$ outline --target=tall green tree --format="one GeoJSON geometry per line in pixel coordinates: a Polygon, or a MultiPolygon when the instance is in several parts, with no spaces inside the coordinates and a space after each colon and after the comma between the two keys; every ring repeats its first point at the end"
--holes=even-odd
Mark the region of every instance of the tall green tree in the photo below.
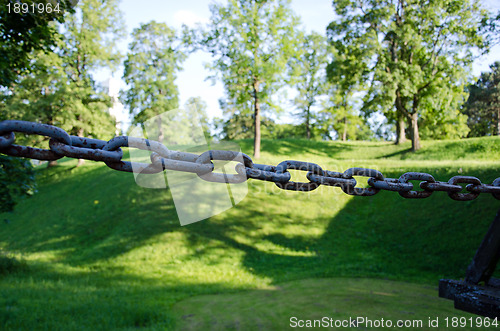
{"type": "Polygon", "coordinates": [[[290,62],[291,81],[293,86],[297,89],[297,94],[293,100],[293,103],[298,110],[298,117],[304,121],[307,139],[311,139],[311,125],[314,117],[313,108],[318,102],[318,97],[325,94],[327,85],[325,76],[327,60],[327,47],[326,38],[319,34],[313,33],[304,36],[300,43],[297,43],[297,50],[295,55],[290,62]]]}
{"type": "Polygon", "coordinates": [[[210,122],[207,113],[207,105],[205,101],[200,97],[190,97],[185,104],[185,108],[189,115],[190,116],[196,116],[198,121],[201,126],[207,141],[210,141],[212,138],[210,127],[210,122]]]}
{"type": "MultiPolygon", "coordinates": [[[[181,64],[187,56],[180,50],[178,39],[174,30],[163,23],[152,21],[134,30],[132,34],[133,39],[129,46],[123,78],[129,87],[124,96],[124,102],[129,108],[134,117],[133,124],[143,124],[149,119],[165,112],[179,107],[178,89],[175,83],[176,74],[181,68],[181,64]]],[[[161,128],[161,123],[157,123],[160,130],[158,138],[161,142],[166,135],[161,128]]],[[[156,120],[161,121],[162,117],[158,116],[156,120]]]]}
{"type": "Polygon", "coordinates": [[[336,132],[337,138],[343,141],[352,140],[361,140],[371,138],[372,134],[365,120],[360,116],[355,103],[356,98],[353,98],[354,89],[352,88],[345,90],[338,84],[331,83],[327,85],[328,90],[327,99],[322,102],[322,109],[319,113],[318,120],[318,128],[324,138],[329,139],[333,139],[332,132],[336,132]]]}
{"type": "Polygon", "coordinates": [[[387,114],[396,111],[396,115],[387,115],[402,124],[402,117],[408,121],[413,151],[420,149],[419,120],[424,114],[424,104],[430,104],[429,99],[441,100],[446,97],[462,97],[453,93],[464,86],[466,74],[470,67],[474,58],[474,50],[482,51],[488,48],[491,38],[486,29],[492,26],[493,20],[486,11],[481,8],[479,1],[471,0],[420,0],[416,1],[398,0],[347,0],[334,2],[334,9],[339,18],[328,26],[327,31],[331,41],[344,44],[344,52],[353,62],[365,81],[370,81],[370,99],[381,105],[387,114]],[[449,87],[447,93],[441,93],[443,85],[449,87]]]}
{"type": "Polygon", "coordinates": [[[35,174],[33,167],[28,159],[11,157],[0,155],[0,183],[3,185],[0,185],[0,213],[12,211],[19,200],[24,197],[33,195],[36,191],[35,174]]]}
{"type": "Polygon", "coordinates": [[[468,124],[471,130],[469,136],[500,135],[500,60],[490,66],[490,72],[483,72],[478,80],[475,84],[469,86],[469,97],[464,107],[464,114],[468,116],[468,124]]]}
{"type": "Polygon", "coordinates": [[[47,52],[52,50],[55,45],[56,40],[55,35],[57,35],[56,22],[63,23],[65,16],[66,11],[72,12],[77,0],[59,0],[57,8],[52,1],[53,10],[48,10],[33,12],[30,10],[25,11],[20,7],[16,7],[22,5],[28,8],[32,5],[39,3],[33,0],[25,0],[21,2],[13,0],[3,0],[0,6],[0,38],[1,42],[0,47],[0,86],[10,86],[16,82],[19,75],[31,67],[31,61],[37,58],[32,56],[37,51],[42,51],[47,52]]]}
{"type": "Polygon", "coordinates": [[[267,104],[269,110],[276,109],[270,97],[285,84],[285,73],[286,65],[294,50],[294,42],[299,22],[298,17],[294,15],[290,7],[290,0],[270,0],[266,1],[252,0],[229,0],[227,5],[216,4],[210,5],[211,15],[211,22],[203,33],[200,44],[213,55],[214,61],[209,67],[222,81],[226,92],[227,98],[239,105],[245,105],[251,102],[253,106],[254,152],[254,158],[260,158],[261,120],[262,104],[267,104]]]}
{"type": "Polygon", "coordinates": [[[367,77],[368,69],[366,64],[358,62],[357,59],[366,56],[366,50],[362,48],[349,51],[348,45],[339,40],[334,40],[330,38],[331,47],[329,47],[330,58],[332,59],[328,64],[326,70],[328,83],[327,87],[328,91],[328,97],[323,103],[323,108],[320,115],[321,129],[324,137],[331,138],[329,134],[332,130],[336,131],[338,138],[344,141],[349,139],[354,140],[361,139],[366,136],[367,126],[364,119],[361,118],[359,112],[355,107],[356,102],[359,98],[354,97],[355,94],[360,94],[364,89],[364,81],[367,77]]]}
{"type": "Polygon", "coordinates": [[[67,105],[64,124],[72,127],[68,130],[76,135],[108,136],[114,134],[114,126],[106,111],[110,104],[109,98],[104,94],[104,90],[94,80],[93,75],[97,70],[106,68],[112,72],[120,64],[122,56],[117,47],[117,43],[124,35],[124,27],[123,16],[118,5],[120,0],[86,0],[78,3],[76,14],[69,16],[62,28],[63,40],[60,46],[60,54],[63,59],[62,68],[67,78],[64,92],[71,98],[71,104],[67,105]]]}
{"type": "MultiPolygon", "coordinates": [[[[119,62],[120,55],[116,48],[116,42],[122,35],[122,26],[121,13],[117,7],[117,1],[111,0],[104,1],[96,0],[82,1],[75,9],[75,13],[66,17],[64,24],[59,27],[60,32],[53,34],[55,46],[51,53],[38,51],[33,55],[30,70],[22,73],[15,84],[2,96],[5,112],[10,118],[38,121],[59,126],[74,135],[104,138],[112,138],[114,131],[114,123],[107,111],[110,105],[110,99],[93,77],[96,71],[103,68],[114,69],[119,62]]],[[[40,142],[39,137],[31,137],[33,143],[40,142]]]]}
{"type": "MultiPolygon", "coordinates": [[[[0,9],[0,120],[19,118],[25,118],[18,113],[25,114],[26,103],[23,109],[9,109],[8,104],[8,98],[12,93],[21,76],[33,69],[33,59],[39,58],[33,54],[42,56],[56,45],[57,37],[55,22],[64,22],[64,11],[72,9],[73,2],[61,1],[59,11],[38,13],[22,12],[14,13],[15,5],[20,5],[18,1],[10,0],[2,1],[0,9]]],[[[20,197],[32,195],[35,190],[35,178],[32,164],[27,160],[0,155],[0,212],[11,211],[20,197]]],[[[17,135],[18,142],[23,140],[21,135],[17,135]]],[[[34,1],[24,1],[29,6],[34,1]]]]}

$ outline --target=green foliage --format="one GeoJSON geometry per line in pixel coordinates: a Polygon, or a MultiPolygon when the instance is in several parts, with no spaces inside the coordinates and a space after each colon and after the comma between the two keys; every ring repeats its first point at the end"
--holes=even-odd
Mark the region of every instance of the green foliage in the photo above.
{"type": "Polygon", "coordinates": [[[342,87],[342,83],[336,84],[330,83],[328,86],[328,98],[322,102],[322,109],[319,113],[317,119],[318,124],[317,127],[323,139],[330,140],[335,138],[332,133],[335,132],[338,139],[343,141],[350,140],[369,140],[373,135],[366,122],[362,117],[360,117],[352,97],[353,91],[353,86],[346,87],[347,91],[342,87]]]}
{"type": "MultiPolygon", "coordinates": [[[[221,131],[220,138],[226,140],[248,139],[253,137],[253,128],[254,118],[251,112],[245,113],[236,113],[227,120],[216,120],[216,126],[221,131]]],[[[267,117],[263,117],[261,121],[262,127],[261,135],[263,139],[301,138],[306,136],[306,125],[283,124],[279,124],[267,117]]],[[[313,139],[316,135],[316,131],[314,126],[311,126],[311,136],[313,139]]]]}
{"type": "MultiPolygon", "coordinates": [[[[2,119],[18,119],[36,121],[59,126],[73,135],[111,138],[115,130],[113,121],[107,111],[111,104],[110,99],[93,79],[92,74],[98,69],[106,67],[111,68],[118,63],[120,56],[116,49],[116,41],[121,35],[121,14],[116,7],[117,2],[113,0],[107,1],[92,0],[80,2],[74,15],[68,15],[60,33],[54,33],[53,39],[57,41],[57,48],[52,53],[34,52],[30,70],[19,76],[18,82],[8,90],[4,90],[1,97],[2,119]]],[[[20,135],[20,141],[36,145],[47,138],[32,136],[24,138],[20,135]]]]}
{"type": "MultiPolygon", "coordinates": [[[[43,54],[39,53],[31,69],[31,73],[20,78],[19,83],[12,88],[9,93],[2,96],[0,105],[3,109],[0,119],[16,119],[33,121],[56,125],[74,135],[82,135],[103,138],[111,138],[114,131],[113,121],[107,111],[110,105],[110,98],[103,93],[96,92],[95,87],[85,86],[80,86],[75,82],[69,81],[63,70],[65,64],[62,57],[54,53],[43,54]]],[[[48,138],[35,135],[28,136],[19,134],[17,138],[18,142],[43,147],[42,143],[48,138]]]]}
{"type": "Polygon", "coordinates": [[[289,0],[258,1],[230,0],[225,6],[216,3],[210,6],[211,14],[211,22],[197,39],[200,46],[211,53],[215,59],[209,67],[214,73],[213,78],[218,77],[222,80],[226,93],[227,103],[239,106],[239,111],[249,104],[253,104],[255,139],[254,154],[257,158],[260,153],[260,129],[261,105],[267,105],[267,110],[276,110],[271,98],[285,83],[285,73],[286,65],[294,50],[294,44],[298,19],[291,10],[289,0]]]}
{"type": "Polygon", "coordinates": [[[421,137],[424,139],[453,139],[466,137],[470,130],[467,124],[467,117],[459,111],[464,102],[466,95],[462,85],[454,85],[450,86],[444,85],[435,85],[434,89],[439,98],[425,98],[421,104],[421,116],[418,123],[421,137]]]}
{"type": "Polygon", "coordinates": [[[490,72],[483,72],[477,82],[477,83],[469,86],[469,97],[464,107],[464,114],[468,116],[468,124],[471,130],[469,135],[474,137],[490,135],[500,135],[500,62],[497,61],[490,66],[490,72]]]}
{"type": "Polygon", "coordinates": [[[162,23],[152,21],[134,29],[132,36],[133,40],[129,45],[129,51],[124,65],[125,69],[123,77],[126,83],[130,86],[124,95],[124,103],[129,106],[130,112],[134,115],[133,124],[143,124],[151,118],[170,110],[178,108],[178,90],[175,84],[176,72],[181,69],[180,65],[186,57],[176,45],[178,40],[173,29],[162,23]]]}
{"type": "Polygon", "coordinates": [[[311,138],[311,129],[314,119],[313,107],[317,102],[318,97],[326,93],[326,85],[325,68],[327,60],[327,46],[326,39],[322,36],[316,33],[310,33],[312,34],[301,37],[297,43],[297,48],[296,53],[290,62],[290,78],[293,86],[297,89],[298,93],[292,102],[298,110],[297,116],[302,120],[305,126],[305,137],[311,138]]]}
{"type": "Polygon", "coordinates": [[[132,126],[129,131],[129,135],[134,136],[140,135],[153,140],[161,141],[169,148],[178,148],[173,145],[182,145],[183,150],[206,144],[211,138],[209,123],[206,112],[206,103],[199,97],[190,97],[183,108],[169,110],[150,119],[140,125],[132,126]]]}
{"type": "Polygon", "coordinates": [[[372,81],[365,109],[369,112],[381,108],[388,118],[394,119],[399,116],[387,115],[394,111],[404,116],[409,124],[413,150],[420,148],[418,122],[426,118],[425,110],[438,102],[439,106],[427,114],[431,117],[439,110],[447,120],[437,120],[461,127],[455,132],[450,132],[449,136],[464,135],[463,119],[452,109],[463,97],[463,89],[465,85],[465,77],[473,60],[473,50],[486,50],[492,38],[486,31],[495,21],[481,8],[479,2],[466,0],[454,1],[431,1],[424,3],[415,3],[399,0],[395,3],[388,1],[375,2],[374,1],[343,1],[334,3],[336,13],[340,16],[340,20],[331,23],[328,28],[328,37],[343,57],[341,63],[334,66],[349,70],[333,70],[330,79],[344,78],[337,73],[348,74],[352,68],[351,76],[357,81],[372,81]]]}
{"type": "MultiPolygon", "coordinates": [[[[229,140],[240,139],[245,139],[252,138],[254,134],[253,127],[254,129],[254,115],[250,111],[246,112],[240,112],[236,113],[227,120],[225,121],[222,120],[219,124],[220,128],[222,131],[221,138],[229,140]]],[[[268,130],[269,127],[274,125],[273,121],[265,117],[263,117],[261,121],[262,127],[262,133],[261,133],[263,137],[270,137],[268,130]]]]}
{"type": "MultiPolygon", "coordinates": [[[[19,2],[14,0],[3,0],[0,6],[0,41],[2,39],[0,63],[0,86],[10,86],[16,82],[20,74],[31,68],[31,61],[37,57],[33,57],[34,51],[50,51],[55,45],[57,35],[55,26],[53,22],[63,22],[65,17],[63,12],[68,11],[73,12],[73,8],[75,1],[58,1],[60,12],[51,11],[35,12],[30,11],[17,13],[13,12],[15,3],[19,5],[19,2]]],[[[39,3],[32,0],[25,0],[21,3],[31,6],[33,4],[37,5],[39,3]]]]}
{"type": "Polygon", "coordinates": [[[65,80],[60,83],[64,85],[62,93],[69,101],[65,104],[63,125],[71,125],[69,131],[76,135],[82,136],[111,137],[114,132],[114,123],[106,112],[110,105],[110,100],[93,80],[92,74],[98,69],[106,68],[112,70],[120,63],[121,55],[116,46],[119,39],[123,38],[124,28],[122,14],[118,7],[118,0],[90,0],[79,2],[76,13],[68,18],[62,29],[63,41],[59,46],[63,64],[63,71],[66,76],[65,80]]]}
{"type": "Polygon", "coordinates": [[[0,213],[12,211],[17,202],[23,197],[30,196],[36,192],[35,179],[35,173],[30,161],[26,159],[0,155],[0,213]]]}
{"type": "Polygon", "coordinates": [[[196,116],[197,119],[203,130],[205,138],[209,142],[212,138],[212,134],[210,128],[210,122],[206,111],[207,105],[205,101],[200,97],[190,97],[185,104],[185,108],[191,115],[189,116],[196,116]]]}

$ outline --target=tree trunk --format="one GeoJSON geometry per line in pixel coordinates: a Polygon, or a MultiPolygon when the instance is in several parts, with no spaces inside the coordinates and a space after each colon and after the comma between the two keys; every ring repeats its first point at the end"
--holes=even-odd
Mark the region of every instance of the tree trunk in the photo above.
{"type": "Polygon", "coordinates": [[[344,143],[347,139],[347,117],[344,117],[344,125],[342,137],[342,141],[344,141],[344,143]]]}
{"type": "Polygon", "coordinates": [[[404,115],[400,112],[398,110],[397,114],[396,129],[397,138],[396,136],[396,145],[404,143],[407,141],[405,129],[405,120],[404,115]]]}
{"type": "Polygon", "coordinates": [[[254,158],[259,160],[260,156],[261,135],[260,126],[260,107],[258,95],[259,82],[255,79],[253,84],[254,92],[254,158]]]}
{"type": "Polygon", "coordinates": [[[420,149],[421,148],[418,127],[418,114],[416,113],[412,113],[409,118],[410,122],[410,129],[412,144],[412,151],[416,151],[420,149]]]}

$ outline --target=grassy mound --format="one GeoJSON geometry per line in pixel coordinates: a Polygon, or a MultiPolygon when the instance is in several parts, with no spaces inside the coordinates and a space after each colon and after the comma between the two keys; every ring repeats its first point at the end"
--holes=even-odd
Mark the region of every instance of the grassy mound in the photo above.
{"type": "Polygon", "coordinates": [[[399,330],[403,329],[416,330],[429,329],[430,320],[439,329],[446,329],[446,317],[451,328],[451,317],[456,314],[452,305],[443,305],[442,299],[437,298],[434,287],[401,282],[373,279],[334,278],[332,279],[310,279],[288,282],[266,289],[253,290],[235,294],[225,294],[198,296],[182,301],[174,306],[174,312],[180,316],[178,327],[183,330],[220,330],[224,329],[241,330],[281,330],[308,325],[316,328],[351,329],[359,328],[364,330],[389,329],[399,330]],[[397,328],[399,322],[402,327],[397,328]]]}
{"type": "MultiPolygon", "coordinates": [[[[136,185],[132,174],[114,171],[99,163],[87,162],[83,167],[75,168],[76,160],[67,160],[54,169],[39,169],[39,193],[18,205],[13,213],[0,215],[1,224],[0,248],[28,265],[13,273],[0,275],[0,324],[5,329],[125,329],[129,328],[160,329],[183,328],[185,312],[178,307],[200,295],[225,294],[219,299],[247,302],[248,320],[252,316],[253,294],[305,279],[320,294],[327,278],[365,278],[363,288],[383,286],[377,279],[412,282],[413,289],[401,290],[405,297],[417,299],[420,289],[430,286],[437,297],[437,281],[441,278],[461,278],[500,204],[488,193],[466,203],[449,199],[445,192],[437,192],[427,199],[407,200],[392,192],[382,192],[372,197],[353,197],[345,195],[340,189],[323,186],[309,193],[282,191],[273,184],[256,181],[248,181],[248,196],[234,208],[204,221],[180,227],[170,191],[147,189],[136,185]]],[[[347,142],[313,142],[297,140],[264,141],[261,163],[276,165],[283,160],[292,159],[314,162],[328,170],[341,171],[353,166],[374,168],[383,172],[386,177],[398,177],[406,171],[430,172],[437,180],[447,180],[457,174],[476,176],[488,184],[499,175],[499,138],[482,138],[459,141],[424,142],[424,149],[416,154],[407,153],[408,146],[396,146],[386,143],[347,142]]],[[[471,316],[452,309],[453,303],[439,298],[439,309],[432,305],[415,313],[423,318],[436,315],[471,316]]],[[[376,311],[394,312],[400,309],[398,301],[381,301],[376,311]]],[[[287,322],[288,302],[269,325],[276,325],[278,319],[287,322]]],[[[191,318],[189,323],[206,323],[208,312],[199,311],[199,320],[191,318]]],[[[251,154],[251,142],[241,141],[242,151],[251,154]]],[[[291,171],[295,181],[305,180],[303,172],[291,171]]],[[[211,306],[217,295],[202,303],[211,306]]],[[[350,310],[343,305],[342,311],[347,314],[350,310]]],[[[357,303],[361,304],[365,297],[359,297],[357,303]]]]}

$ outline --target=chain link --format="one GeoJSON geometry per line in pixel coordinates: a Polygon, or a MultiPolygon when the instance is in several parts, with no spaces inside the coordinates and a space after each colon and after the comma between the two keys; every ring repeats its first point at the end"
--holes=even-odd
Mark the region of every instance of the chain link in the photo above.
{"type": "Polygon", "coordinates": [[[196,173],[202,180],[225,183],[240,183],[250,179],[273,182],[281,189],[306,192],[314,190],[321,185],[340,187],[346,194],[358,196],[372,196],[382,190],[398,192],[402,197],[415,199],[426,198],[436,191],[446,191],[451,199],[461,201],[469,201],[475,199],[482,193],[488,193],[500,201],[500,177],[495,179],[491,184],[483,184],[478,178],[469,176],[454,176],[447,182],[436,181],[432,175],[426,173],[408,172],[397,178],[385,178],[379,170],[357,167],[348,169],[343,173],[324,170],[318,165],[308,162],[289,160],[281,162],[278,166],[255,164],[250,157],[240,152],[217,150],[210,150],[199,155],[191,153],[170,150],[159,142],[147,139],[124,136],[116,137],[108,141],[72,136],[62,129],[55,126],[32,122],[7,120],[0,122],[0,153],[13,156],[42,160],[55,160],[65,157],[84,159],[103,162],[110,168],[121,171],[148,174],[153,174],[168,170],[196,173]],[[42,149],[14,144],[15,140],[15,132],[40,135],[49,137],[49,149],[42,149]],[[121,147],[135,148],[151,152],[151,163],[142,163],[123,161],[123,154],[121,147]],[[223,168],[221,172],[215,172],[216,167],[212,161],[236,162],[234,167],[236,174],[227,174],[223,168]],[[309,182],[292,182],[288,169],[306,171],[309,182]],[[368,177],[368,188],[357,187],[355,176],[368,177]],[[419,185],[422,191],[415,191],[410,181],[420,181],[419,185]],[[460,184],[466,184],[464,193],[464,188],[460,184]]]}

